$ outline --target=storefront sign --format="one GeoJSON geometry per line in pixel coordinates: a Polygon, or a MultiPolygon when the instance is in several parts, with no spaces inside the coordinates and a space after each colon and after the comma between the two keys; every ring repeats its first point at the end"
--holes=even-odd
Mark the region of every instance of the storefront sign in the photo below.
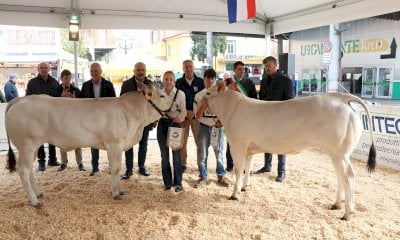
{"type": "Polygon", "coordinates": [[[6,26],[0,26],[0,60],[7,62],[33,62],[47,60],[56,60],[61,47],[60,29],[52,28],[28,27],[6,26]]]}
{"type": "MultiPolygon", "coordinates": [[[[396,107],[374,106],[368,106],[371,116],[372,128],[375,140],[375,144],[377,152],[377,164],[386,166],[395,169],[400,170],[400,108],[396,107]]],[[[363,124],[363,134],[356,148],[352,154],[352,157],[367,161],[371,140],[369,129],[368,118],[365,111],[359,107],[357,112],[361,119],[363,124]]]]}
{"type": "MultiPolygon", "coordinates": [[[[369,39],[359,39],[343,40],[341,46],[341,50],[345,53],[356,53],[377,52],[386,52],[389,48],[389,43],[386,39],[376,38],[371,38],[369,39]]],[[[330,41],[325,41],[321,43],[313,43],[301,45],[301,55],[304,56],[317,55],[321,55],[325,52],[332,48],[332,43],[329,44],[330,41]]]]}

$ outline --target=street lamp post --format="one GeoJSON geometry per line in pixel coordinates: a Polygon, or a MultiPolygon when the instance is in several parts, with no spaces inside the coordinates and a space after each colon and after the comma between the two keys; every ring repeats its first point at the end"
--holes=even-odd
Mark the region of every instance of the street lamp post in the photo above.
{"type": "Polygon", "coordinates": [[[127,55],[129,49],[133,48],[133,41],[135,41],[131,38],[127,38],[129,37],[125,36],[121,39],[117,39],[118,43],[118,47],[124,50],[125,55],[127,55]]]}

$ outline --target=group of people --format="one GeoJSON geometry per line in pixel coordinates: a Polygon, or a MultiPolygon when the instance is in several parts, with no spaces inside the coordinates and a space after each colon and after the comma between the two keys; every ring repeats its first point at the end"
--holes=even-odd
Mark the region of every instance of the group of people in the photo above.
{"type": "MultiPolygon", "coordinates": [[[[214,149],[216,160],[216,172],[218,185],[228,186],[229,182],[226,176],[226,171],[232,171],[234,166],[228,143],[226,152],[227,166],[225,170],[223,155],[224,142],[223,127],[217,116],[209,109],[206,97],[206,90],[216,84],[216,71],[208,68],[204,73],[203,79],[195,74],[193,61],[185,60],[182,64],[184,75],[176,80],[173,72],[169,71],[165,72],[157,85],[162,85],[164,93],[173,99],[172,105],[166,114],[157,121],[146,126],[143,130],[142,138],[139,143],[138,154],[138,173],[148,177],[150,173],[145,166],[149,133],[153,128],[157,127],[157,140],[160,148],[162,173],[165,191],[175,187],[176,192],[182,192],[182,177],[187,167],[187,143],[190,130],[192,131],[196,145],[199,178],[194,187],[198,188],[207,184],[208,176],[207,166],[208,150],[211,144],[214,149]],[[170,157],[168,143],[168,130],[171,127],[183,128],[182,148],[172,150],[173,172],[170,162],[170,157]],[[218,139],[213,139],[216,135],[218,139]]],[[[83,83],[81,91],[71,83],[72,73],[68,70],[62,70],[61,75],[61,84],[49,74],[49,65],[45,62],[38,65],[38,75],[29,81],[27,86],[26,95],[37,94],[44,94],[54,97],[87,98],[116,97],[113,84],[102,77],[102,69],[100,63],[93,63],[90,67],[91,79],[83,83]]],[[[261,81],[259,99],[268,101],[285,100],[293,98],[294,94],[290,79],[279,72],[276,59],[272,57],[266,57],[263,62],[268,76],[261,81]]],[[[234,64],[233,77],[224,76],[226,83],[232,85],[229,87],[251,98],[258,98],[254,83],[250,79],[245,77],[245,64],[239,61],[234,64]]],[[[120,95],[133,91],[139,91],[141,84],[149,85],[152,81],[146,77],[146,67],[144,63],[139,62],[134,65],[134,74],[131,78],[124,81],[122,85],[120,95]]],[[[66,152],[60,150],[61,163],[57,162],[55,146],[49,144],[48,166],[59,166],[58,170],[63,172],[67,167],[68,161],[66,152]]],[[[121,179],[129,179],[133,174],[133,146],[125,152],[126,171],[121,179]]],[[[94,176],[99,170],[99,150],[91,147],[91,161],[92,169],[89,176],[94,176]]],[[[282,181],[285,177],[285,155],[278,155],[278,172],[277,181],[282,181]]],[[[39,162],[38,171],[46,171],[44,146],[38,149],[37,155],[39,162]]],[[[271,171],[272,153],[265,153],[265,166],[254,173],[258,174],[271,171]]],[[[74,149],[79,171],[86,171],[82,161],[82,149],[74,149]]]]}

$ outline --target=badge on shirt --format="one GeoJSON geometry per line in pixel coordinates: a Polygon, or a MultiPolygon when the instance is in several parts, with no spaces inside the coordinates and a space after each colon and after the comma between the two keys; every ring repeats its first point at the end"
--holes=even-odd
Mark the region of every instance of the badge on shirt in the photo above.
{"type": "Polygon", "coordinates": [[[198,92],[198,87],[197,86],[193,86],[194,92],[198,92]]]}

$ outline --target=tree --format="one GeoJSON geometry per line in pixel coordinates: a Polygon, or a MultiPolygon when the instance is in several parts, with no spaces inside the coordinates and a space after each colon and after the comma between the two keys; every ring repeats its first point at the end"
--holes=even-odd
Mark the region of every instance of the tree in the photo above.
{"type": "MultiPolygon", "coordinates": [[[[69,29],[61,29],[61,40],[63,47],[64,50],[68,52],[73,54],[74,52],[74,43],[73,41],[69,41],[69,29]]],[[[85,58],[87,53],[87,49],[86,45],[84,41],[84,37],[80,33],[79,40],[77,43],[77,54],[80,58],[81,57],[85,58]]]]}
{"type": "MultiPolygon", "coordinates": [[[[191,38],[193,42],[193,44],[191,52],[191,56],[193,60],[197,56],[198,60],[204,62],[207,56],[207,38],[205,34],[191,34],[191,38]]],[[[220,53],[225,53],[227,47],[226,38],[225,36],[215,35],[213,35],[213,57],[215,57],[220,53]]],[[[215,63],[214,66],[216,65],[215,63]]]]}

